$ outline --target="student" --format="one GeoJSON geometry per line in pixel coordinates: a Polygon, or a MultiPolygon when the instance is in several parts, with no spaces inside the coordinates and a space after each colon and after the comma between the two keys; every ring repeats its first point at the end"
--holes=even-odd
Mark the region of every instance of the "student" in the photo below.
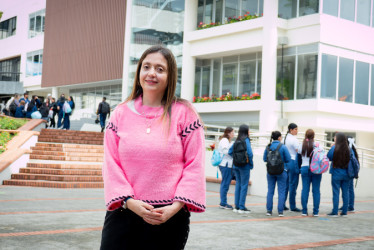
{"type": "Polygon", "coordinates": [[[244,124],[239,127],[238,136],[233,146],[230,149],[228,154],[233,155],[237,153],[235,149],[237,144],[245,141],[248,163],[243,166],[236,166],[233,160],[233,167],[235,174],[236,181],[235,192],[235,209],[233,209],[233,212],[237,212],[241,214],[244,213],[250,213],[249,209],[245,207],[246,198],[248,189],[248,185],[250,177],[250,170],[253,169],[253,154],[249,137],[249,126],[244,124]]]}
{"type": "Polygon", "coordinates": [[[51,123],[50,121],[50,127],[51,127],[55,128],[56,126],[55,117],[58,111],[57,107],[57,103],[54,97],[52,98],[51,99],[51,103],[49,108],[53,111],[53,114],[51,118],[50,119],[51,123]]]}
{"type": "MultiPolygon", "coordinates": [[[[31,114],[34,112],[38,110],[36,104],[36,102],[34,97],[33,95],[32,101],[31,99],[30,103],[28,103],[26,111],[26,118],[32,119],[31,114]]],[[[26,102],[25,106],[27,104],[26,102]]]]}
{"type": "Polygon", "coordinates": [[[63,129],[70,130],[70,117],[73,112],[74,108],[75,108],[75,104],[72,96],[69,96],[68,99],[67,103],[68,103],[71,109],[71,112],[68,113],[64,111],[64,120],[63,129]]]}
{"type": "MultiPolygon", "coordinates": [[[[267,216],[271,216],[273,207],[273,199],[275,187],[277,183],[278,193],[278,213],[279,217],[283,217],[284,205],[285,201],[287,174],[285,169],[281,174],[275,175],[271,175],[268,171],[267,176],[268,186],[267,201],[266,205],[267,211],[267,216]]],[[[264,162],[268,162],[269,149],[274,152],[278,149],[282,160],[283,164],[287,164],[291,161],[291,157],[288,151],[287,147],[281,144],[281,133],[278,131],[273,131],[271,135],[271,139],[269,144],[266,148],[264,152],[263,158],[264,162]]]]}
{"type": "Polygon", "coordinates": [[[222,179],[220,187],[220,208],[223,209],[233,209],[233,207],[227,203],[227,194],[232,178],[232,167],[233,161],[232,156],[228,154],[229,149],[230,149],[233,144],[232,140],[235,135],[234,133],[234,129],[231,127],[227,127],[225,130],[221,140],[220,140],[218,148],[218,151],[223,154],[223,158],[221,164],[220,162],[219,167],[222,177],[222,179]]]}
{"type": "Polygon", "coordinates": [[[100,118],[101,132],[103,132],[105,128],[105,124],[107,116],[107,114],[109,118],[110,116],[110,106],[106,101],[106,97],[103,97],[102,102],[100,102],[98,107],[97,114],[99,117],[100,118]]]}
{"type": "Polygon", "coordinates": [[[300,172],[301,170],[302,184],[302,193],[301,197],[302,207],[302,216],[308,216],[307,207],[310,189],[310,185],[312,185],[313,201],[313,217],[319,217],[320,193],[320,187],[322,176],[322,174],[315,174],[310,171],[310,157],[315,147],[319,147],[319,145],[314,141],[315,133],[312,129],[308,129],[305,133],[305,137],[303,141],[302,145],[300,145],[298,151],[300,155],[301,153],[302,158],[302,162],[300,172]]]}
{"type": "Polygon", "coordinates": [[[332,161],[330,168],[331,180],[333,196],[333,208],[332,212],[327,215],[333,217],[338,217],[339,195],[340,189],[342,190],[342,194],[343,204],[342,211],[340,215],[343,217],[347,216],[348,204],[348,196],[349,178],[347,170],[350,159],[350,150],[347,141],[347,139],[344,133],[338,132],[334,138],[335,144],[332,146],[327,155],[330,161],[332,161]]]}
{"type": "Polygon", "coordinates": [[[42,105],[39,111],[41,115],[41,119],[45,120],[46,121],[45,126],[45,128],[48,128],[49,116],[48,118],[49,112],[49,110],[47,106],[47,103],[43,102],[45,103],[42,103],[42,105]]]}
{"type": "Polygon", "coordinates": [[[204,130],[198,115],[191,104],[187,101],[174,97],[177,84],[177,66],[174,56],[169,49],[157,45],[151,47],[145,51],[139,60],[135,76],[132,93],[125,102],[117,106],[106,128],[104,139],[104,154],[103,173],[105,200],[107,205],[107,210],[102,234],[101,249],[184,249],[189,234],[190,212],[205,212],[205,184],[204,165],[205,157],[204,130]]]}
{"type": "Polygon", "coordinates": [[[20,103],[20,105],[16,108],[15,117],[18,118],[25,118],[25,113],[26,115],[25,109],[24,111],[25,102],[23,99],[20,103]]]}
{"type": "Polygon", "coordinates": [[[25,105],[31,102],[30,101],[28,98],[29,94],[27,91],[24,93],[24,97],[20,98],[19,101],[20,103],[22,100],[25,101],[25,105]]]}
{"type": "MultiPolygon", "coordinates": [[[[287,148],[291,156],[291,160],[286,166],[288,178],[287,179],[286,188],[285,203],[287,199],[288,192],[289,190],[289,202],[291,211],[296,212],[301,212],[301,209],[296,207],[296,191],[298,187],[300,169],[299,171],[298,157],[297,152],[300,144],[296,137],[298,132],[298,126],[294,123],[290,123],[288,126],[288,130],[284,140],[284,144],[287,148]]],[[[284,210],[288,210],[286,205],[284,210]]]]}
{"type": "Polygon", "coordinates": [[[59,128],[63,125],[62,122],[62,121],[64,117],[64,113],[63,108],[65,101],[65,96],[63,93],[60,97],[60,98],[57,103],[58,117],[57,128],[59,128]]]}

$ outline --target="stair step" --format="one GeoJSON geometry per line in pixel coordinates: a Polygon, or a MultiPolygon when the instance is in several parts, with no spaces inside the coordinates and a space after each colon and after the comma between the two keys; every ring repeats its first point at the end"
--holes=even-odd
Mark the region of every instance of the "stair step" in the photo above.
{"type": "Polygon", "coordinates": [[[104,139],[101,137],[89,137],[82,135],[84,136],[75,136],[57,135],[39,135],[38,138],[46,139],[50,138],[55,139],[60,139],[77,140],[93,140],[93,141],[97,140],[99,141],[104,139]]]}
{"type": "Polygon", "coordinates": [[[95,162],[103,162],[103,157],[89,157],[71,156],[61,156],[43,155],[38,155],[30,154],[30,159],[43,160],[48,160],[67,161],[76,161],[95,162]]]}
{"type": "Polygon", "coordinates": [[[56,188],[103,188],[105,184],[98,182],[66,182],[46,181],[41,181],[21,180],[4,180],[3,185],[27,186],[39,187],[56,188]]]}
{"type": "Polygon", "coordinates": [[[44,138],[38,138],[38,142],[49,142],[62,143],[79,144],[86,144],[103,145],[103,141],[84,140],[68,140],[62,139],[44,138]]]}
{"type": "Polygon", "coordinates": [[[96,164],[58,164],[32,163],[27,163],[27,167],[30,168],[38,168],[57,169],[66,169],[85,170],[102,170],[102,165],[96,164]]]}
{"type": "Polygon", "coordinates": [[[53,134],[57,133],[58,134],[76,134],[91,135],[100,136],[104,136],[104,134],[100,132],[88,131],[70,130],[51,129],[50,129],[41,129],[41,133],[46,134],[53,134]]]}
{"type": "Polygon", "coordinates": [[[86,170],[78,169],[64,169],[36,168],[20,168],[20,173],[34,174],[51,175],[73,175],[92,176],[102,176],[102,172],[100,168],[100,170],[90,170],[84,169],[86,170]]]}
{"type": "Polygon", "coordinates": [[[38,150],[33,150],[31,154],[32,155],[44,155],[61,156],[80,157],[103,157],[104,155],[103,153],[87,152],[58,152],[54,151],[38,150]]]}
{"type": "Polygon", "coordinates": [[[32,150],[32,155],[45,155],[60,156],[66,156],[66,153],[62,151],[59,152],[55,151],[38,150],[32,150]]]}
{"type": "Polygon", "coordinates": [[[44,147],[38,146],[36,147],[32,147],[30,148],[34,151],[41,151],[58,152],[76,152],[93,153],[104,153],[104,149],[97,149],[79,148],[72,148],[66,147],[62,148],[52,147],[44,147]]]}
{"type": "Polygon", "coordinates": [[[54,181],[75,182],[103,182],[103,180],[101,176],[90,176],[70,175],[52,175],[36,174],[20,173],[18,174],[12,174],[11,177],[12,179],[27,180],[35,180],[54,181]]]}
{"type": "Polygon", "coordinates": [[[36,142],[36,147],[40,147],[57,148],[65,148],[63,149],[69,148],[94,149],[103,149],[103,145],[95,145],[77,144],[68,144],[50,143],[46,143],[38,142],[37,144],[36,142]]]}

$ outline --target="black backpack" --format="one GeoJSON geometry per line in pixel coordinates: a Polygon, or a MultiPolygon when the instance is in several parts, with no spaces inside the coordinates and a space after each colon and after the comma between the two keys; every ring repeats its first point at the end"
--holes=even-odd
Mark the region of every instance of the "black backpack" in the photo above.
{"type": "Polygon", "coordinates": [[[102,102],[101,113],[106,114],[108,114],[110,111],[110,107],[108,103],[104,102],[102,102]]]}
{"type": "Polygon", "coordinates": [[[233,164],[238,167],[240,167],[244,166],[249,163],[249,158],[248,158],[246,142],[241,140],[237,140],[234,144],[233,149],[233,164]]]}
{"type": "Polygon", "coordinates": [[[17,107],[17,106],[14,101],[10,104],[9,109],[10,113],[15,114],[17,107]]]}
{"type": "Polygon", "coordinates": [[[270,148],[270,146],[267,146],[268,155],[267,156],[267,162],[266,167],[267,165],[267,171],[269,175],[278,175],[283,173],[284,169],[284,163],[282,159],[281,155],[279,151],[282,145],[280,142],[279,144],[276,149],[277,150],[272,151],[270,148]]]}

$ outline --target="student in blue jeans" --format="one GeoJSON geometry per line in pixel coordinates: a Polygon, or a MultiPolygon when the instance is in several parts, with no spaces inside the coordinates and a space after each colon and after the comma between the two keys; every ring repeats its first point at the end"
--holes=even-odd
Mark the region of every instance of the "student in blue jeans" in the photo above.
{"type": "Polygon", "coordinates": [[[310,185],[312,185],[313,201],[313,217],[319,217],[320,195],[320,187],[322,176],[322,174],[315,174],[310,171],[310,157],[309,157],[312,153],[314,148],[319,146],[314,140],[315,133],[312,129],[308,129],[305,134],[305,137],[302,144],[297,151],[301,154],[302,158],[302,162],[300,171],[302,180],[302,192],[301,196],[302,208],[302,216],[308,216],[308,210],[307,208],[310,189],[310,185]]]}
{"type": "MultiPolygon", "coordinates": [[[[250,177],[250,170],[253,169],[253,154],[249,137],[249,126],[245,125],[240,125],[238,135],[236,142],[241,141],[245,141],[246,145],[247,152],[248,158],[248,163],[244,166],[236,166],[233,163],[233,167],[235,174],[236,179],[235,194],[235,207],[232,212],[237,212],[241,214],[244,213],[250,213],[249,209],[245,207],[246,198],[248,189],[248,185],[250,177]]],[[[228,154],[233,155],[234,151],[234,145],[230,149],[228,154]]]]}
{"type": "Polygon", "coordinates": [[[220,141],[218,147],[218,151],[223,154],[223,158],[220,164],[219,163],[219,168],[221,173],[222,179],[220,187],[220,208],[223,209],[234,209],[231,205],[227,203],[227,194],[232,178],[232,167],[233,161],[232,156],[228,154],[229,150],[233,144],[232,140],[235,135],[234,130],[232,127],[227,127],[225,130],[221,140],[220,141]]]}
{"type": "Polygon", "coordinates": [[[332,161],[330,168],[331,180],[333,195],[333,207],[332,212],[327,215],[333,217],[338,217],[339,195],[340,189],[342,190],[342,194],[343,204],[342,211],[340,215],[343,217],[347,216],[348,204],[348,198],[349,178],[347,170],[350,159],[350,150],[347,141],[347,139],[344,133],[339,132],[334,136],[335,145],[332,146],[327,155],[330,161],[332,161]]]}
{"type": "MultiPolygon", "coordinates": [[[[271,216],[273,207],[273,198],[275,189],[275,185],[277,184],[278,190],[278,216],[283,217],[284,206],[285,204],[286,184],[288,176],[285,168],[282,174],[276,175],[271,175],[267,173],[268,188],[266,208],[267,210],[267,216],[271,216]]],[[[282,139],[280,131],[273,131],[271,137],[269,146],[271,151],[275,151],[278,147],[282,139]]],[[[285,145],[280,145],[279,152],[284,164],[291,162],[291,157],[287,148],[285,145]]],[[[263,157],[264,162],[267,162],[268,158],[268,148],[266,147],[263,157]]]]}

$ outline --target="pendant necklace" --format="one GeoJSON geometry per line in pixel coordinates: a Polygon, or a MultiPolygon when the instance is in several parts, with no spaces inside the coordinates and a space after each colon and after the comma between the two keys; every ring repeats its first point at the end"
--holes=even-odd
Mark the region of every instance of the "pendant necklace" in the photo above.
{"type": "Polygon", "coordinates": [[[145,111],[144,113],[143,111],[142,116],[144,116],[146,120],[145,119],[146,127],[146,134],[150,134],[151,132],[151,127],[159,112],[155,113],[153,117],[149,118],[150,116],[145,115],[145,111]]]}

